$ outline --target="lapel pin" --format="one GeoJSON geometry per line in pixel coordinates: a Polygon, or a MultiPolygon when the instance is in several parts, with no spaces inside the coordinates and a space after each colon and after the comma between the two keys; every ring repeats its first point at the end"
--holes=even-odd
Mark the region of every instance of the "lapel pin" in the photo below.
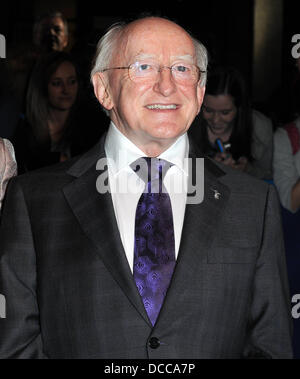
{"type": "Polygon", "coordinates": [[[221,195],[218,191],[219,190],[212,189],[214,193],[214,198],[217,200],[219,200],[221,195]]]}

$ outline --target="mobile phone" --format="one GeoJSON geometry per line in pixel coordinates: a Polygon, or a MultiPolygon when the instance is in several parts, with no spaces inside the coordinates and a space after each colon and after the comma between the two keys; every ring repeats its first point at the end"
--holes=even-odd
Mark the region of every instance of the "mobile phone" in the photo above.
{"type": "Polygon", "coordinates": [[[224,145],[223,144],[220,138],[218,138],[217,140],[216,138],[216,143],[221,153],[224,153],[225,151],[224,145]]]}

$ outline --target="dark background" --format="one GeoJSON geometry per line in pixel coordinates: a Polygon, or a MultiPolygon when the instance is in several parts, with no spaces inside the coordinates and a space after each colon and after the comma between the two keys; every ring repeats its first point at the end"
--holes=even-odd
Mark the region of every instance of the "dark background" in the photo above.
{"type": "MultiPolygon", "coordinates": [[[[106,29],[113,23],[121,20],[134,18],[144,12],[150,12],[155,15],[165,16],[176,21],[207,46],[212,63],[236,66],[244,75],[251,93],[254,106],[262,111],[267,109],[266,105],[274,91],[282,86],[295,70],[295,60],[291,57],[292,44],[291,39],[294,34],[300,34],[300,0],[214,0],[200,1],[190,0],[155,1],[157,0],[134,2],[130,1],[90,0],[2,0],[0,8],[0,33],[4,35],[6,39],[7,58],[16,51],[29,46],[32,40],[32,29],[34,21],[38,15],[45,13],[49,9],[62,11],[68,20],[70,33],[70,50],[76,53],[82,60],[85,65],[89,65],[97,42],[106,29]]],[[[291,295],[300,293],[300,268],[299,264],[300,252],[293,250],[294,257],[287,255],[290,282],[291,286],[291,295]]],[[[294,320],[295,330],[294,344],[295,348],[295,357],[300,359],[300,318],[294,320]]],[[[290,229],[298,227],[300,220],[292,224],[290,229]]],[[[292,240],[288,239],[286,247],[292,240]]]]}
{"type": "Polygon", "coordinates": [[[166,16],[175,20],[203,42],[208,48],[212,62],[233,65],[240,69],[245,76],[253,96],[253,101],[259,104],[264,102],[272,92],[288,75],[294,64],[291,54],[292,45],[291,39],[294,34],[300,33],[300,0],[210,0],[204,1],[176,0],[168,1],[158,0],[136,2],[124,1],[60,0],[17,0],[11,1],[5,0],[1,2],[0,23],[0,33],[6,37],[7,53],[19,46],[29,44],[32,37],[32,28],[35,18],[49,9],[60,9],[66,16],[69,23],[71,38],[71,47],[75,49],[85,51],[88,45],[91,53],[98,39],[111,23],[124,19],[133,18],[143,12],[151,12],[157,15],[166,16]],[[265,22],[265,29],[259,28],[255,25],[255,18],[260,11],[265,22]],[[262,56],[257,61],[257,51],[261,52],[262,56]],[[264,40],[260,47],[257,40],[264,40]]]}

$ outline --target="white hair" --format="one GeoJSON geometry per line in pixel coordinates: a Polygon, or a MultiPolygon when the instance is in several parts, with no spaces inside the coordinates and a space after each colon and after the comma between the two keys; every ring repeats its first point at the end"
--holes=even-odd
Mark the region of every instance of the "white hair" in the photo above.
{"type": "Polygon", "coordinates": [[[197,66],[199,67],[201,71],[205,71],[201,73],[200,86],[205,86],[207,81],[207,77],[208,59],[208,55],[207,50],[203,44],[195,38],[191,36],[192,39],[194,44],[196,55],[197,66]]]}
{"type": "Polygon", "coordinates": [[[108,31],[101,38],[98,42],[96,52],[94,59],[93,66],[90,77],[92,82],[93,76],[98,72],[100,72],[105,69],[108,68],[112,59],[113,55],[117,48],[117,44],[122,33],[126,27],[126,23],[116,23],[110,27],[108,31]]]}
{"type": "MultiPolygon", "coordinates": [[[[93,66],[91,73],[91,80],[96,73],[108,68],[112,60],[113,54],[117,49],[117,44],[121,35],[127,26],[127,23],[117,23],[112,25],[103,37],[98,42],[95,56],[93,66]]],[[[194,44],[196,55],[197,64],[201,71],[206,71],[201,74],[200,86],[205,86],[207,78],[208,55],[205,46],[199,41],[195,38],[190,35],[194,44]]]]}

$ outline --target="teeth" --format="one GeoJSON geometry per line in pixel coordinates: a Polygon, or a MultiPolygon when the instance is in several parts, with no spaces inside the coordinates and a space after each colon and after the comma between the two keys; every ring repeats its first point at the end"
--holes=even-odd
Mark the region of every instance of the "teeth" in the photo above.
{"type": "Polygon", "coordinates": [[[147,106],[148,109],[163,109],[161,110],[170,109],[175,109],[178,107],[174,104],[168,105],[155,104],[147,106]]]}

